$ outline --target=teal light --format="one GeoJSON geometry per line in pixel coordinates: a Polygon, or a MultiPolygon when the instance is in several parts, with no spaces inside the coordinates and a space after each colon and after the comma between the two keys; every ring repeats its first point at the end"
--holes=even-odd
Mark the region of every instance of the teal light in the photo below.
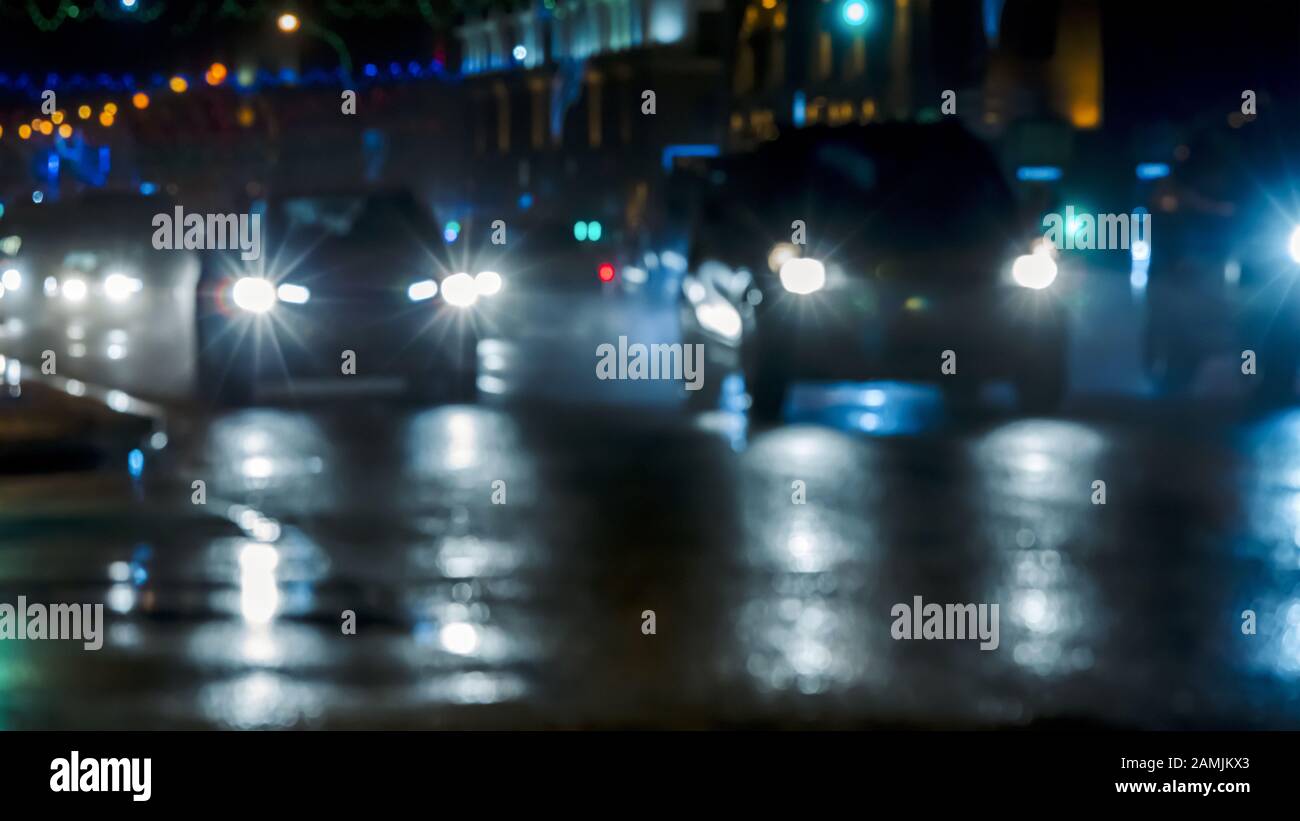
{"type": "Polygon", "coordinates": [[[602,224],[598,221],[592,221],[587,224],[587,235],[589,240],[594,242],[600,240],[603,232],[602,224]]]}
{"type": "Polygon", "coordinates": [[[861,26],[866,23],[868,16],[868,7],[865,0],[848,0],[842,7],[841,15],[846,24],[855,27],[861,26]]]}
{"type": "Polygon", "coordinates": [[[1080,221],[1076,215],[1075,209],[1073,205],[1069,205],[1066,209],[1067,220],[1066,225],[1066,232],[1068,236],[1073,237],[1077,233],[1081,226],[1080,221]]]}
{"type": "Polygon", "coordinates": [[[573,233],[576,240],[580,241],[586,241],[588,237],[588,227],[586,222],[580,221],[574,223],[573,233]]]}

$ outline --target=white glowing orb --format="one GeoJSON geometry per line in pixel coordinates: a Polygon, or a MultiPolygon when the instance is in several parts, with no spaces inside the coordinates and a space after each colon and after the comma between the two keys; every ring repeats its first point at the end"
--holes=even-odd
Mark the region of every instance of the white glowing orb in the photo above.
{"type": "Polygon", "coordinates": [[[474,625],[466,622],[452,622],[444,625],[439,632],[440,642],[445,649],[458,655],[470,655],[475,652],[479,644],[478,632],[474,625]]]}
{"type": "Polygon", "coordinates": [[[236,282],[232,290],[232,299],[238,307],[246,311],[259,314],[269,312],[276,302],[276,289],[268,280],[257,277],[243,277],[236,282]]]}
{"type": "Polygon", "coordinates": [[[783,286],[789,292],[800,295],[805,295],[813,293],[824,287],[826,280],[825,266],[819,260],[806,258],[792,258],[781,265],[779,277],[783,286]]]}
{"type": "Polygon", "coordinates": [[[1017,257],[1012,266],[1012,276],[1015,282],[1020,286],[1036,290],[1044,289],[1050,286],[1055,280],[1057,276],[1057,265],[1048,252],[1037,252],[1017,257]]]}
{"type": "Polygon", "coordinates": [[[122,273],[115,272],[108,275],[104,281],[104,292],[110,301],[118,303],[125,302],[131,295],[143,289],[143,283],[138,279],[122,273]]]}
{"type": "Polygon", "coordinates": [[[441,288],[444,300],[451,305],[462,308],[471,306],[477,301],[479,294],[477,286],[473,277],[466,273],[461,272],[451,275],[444,280],[441,288]]]}
{"type": "Polygon", "coordinates": [[[408,299],[413,302],[424,301],[432,298],[438,293],[438,285],[433,279],[426,279],[414,283],[409,286],[407,291],[408,299]]]}
{"type": "Polygon", "coordinates": [[[503,283],[502,278],[499,273],[492,271],[482,271],[475,275],[475,284],[479,296],[493,296],[501,291],[503,283]]]}
{"type": "Polygon", "coordinates": [[[70,302],[78,303],[84,301],[88,290],[85,281],[80,279],[69,279],[62,283],[61,290],[63,297],[70,302]]]}
{"type": "Polygon", "coordinates": [[[288,283],[282,283],[276,290],[277,297],[280,301],[293,304],[305,304],[310,298],[310,292],[307,287],[300,285],[288,283]]]}
{"type": "Polygon", "coordinates": [[[720,299],[706,302],[697,306],[695,310],[698,320],[703,327],[729,339],[734,339],[740,336],[742,328],[742,322],[740,314],[730,303],[720,299]]]}

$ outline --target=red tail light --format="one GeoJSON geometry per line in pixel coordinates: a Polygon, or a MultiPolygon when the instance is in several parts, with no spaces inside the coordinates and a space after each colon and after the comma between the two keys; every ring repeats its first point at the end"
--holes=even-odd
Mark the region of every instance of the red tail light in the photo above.
{"type": "Polygon", "coordinates": [[[614,265],[607,263],[599,265],[598,272],[598,277],[603,282],[609,282],[613,280],[616,272],[614,265]]]}

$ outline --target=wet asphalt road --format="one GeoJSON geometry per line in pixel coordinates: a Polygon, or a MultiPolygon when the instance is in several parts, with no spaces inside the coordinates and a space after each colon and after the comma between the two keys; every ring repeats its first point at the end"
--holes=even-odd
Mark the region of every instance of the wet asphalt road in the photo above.
{"type": "Polygon", "coordinates": [[[8,728],[276,727],[1010,726],[1057,721],[1139,727],[1296,727],[1300,720],[1300,411],[1240,420],[1233,414],[1174,412],[1141,402],[1059,419],[988,418],[966,423],[938,422],[922,434],[877,438],[846,429],[826,414],[742,434],[725,414],[559,412],[544,407],[403,409],[365,403],[310,411],[257,409],[183,420],[135,480],[124,468],[0,478],[0,600],[107,602],[106,646],[91,653],[70,642],[0,641],[0,721],[8,728]],[[918,595],[926,601],[1000,603],[1000,647],[986,652],[969,641],[894,641],[890,607],[918,595]],[[1242,636],[1240,612],[1257,611],[1258,634],[1242,636]],[[207,505],[191,505],[191,481],[207,481],[207,505]],[[1107,481],[1107,505],[1091,504],[1093,480],[1107,481]],[[356,611],[356,636],[341,631],[343,610],[356,611]],[[657,635],[643,635],[641,613],[656,613],[657,635]],[[795,479],[807,483],[806,505],[791,503],[795,479]],[[505,481],[506,504],[491,503],[495,480],[505,481]]]}
{"type": "MultiPolygon", "coordinates": [[[[78,642],[0,641],[0,728],[117,728],[982,727],[1053,726],[1300,728],[1300,409],[1257,414],[1227,396],[1166,405],[1134,394],[1135,370],[1114,354],[1137,338],[1126,293],[1118,292],[1079,320],[1073,400],[1061,418],[1025,419],[997,409],[978,419],[950,420],[933,390],[894,384],[796,392],[785,425],[749,430],[741,413],[690,414],[645,383],[627,385],[623,403],[550,404],[525,396],[434,408],[353,399],[208,414],[188,405],[164,410],[168,441],[145,445],[135,478],[126,452],[148,438],[147,426],[93,425],[32,388],[0,417],[0,602],[105,602],[108,622],[103,650],[86,652],[78,642]],[[925,602],[999,604],[999,648],[982,652],[975,641],[894,641],[890,608],[918,596],[925,602]],[[1241,612],[1257,612],[1257,634],[1243,636],[1241,612]],[[1106,505],[1092,504],[1094,480],[1107,482],[1106,505]],[[206,505],[192,504],[193,481],[206,481],[206,505]],[[655,611],[656,635],[642,634],[643,611],[655,611]],[[346,610],[356,613],[356,635],[342,633],[346,610]],[[794,481],[806,483],[806,504],[793,503],[794,481]],[[1128,325],[1097,321],[1129,311],[1128,325]]],[[[542,330],[490,352],[502,383],[614,388],[589,378],[590,341],[542,330]]],[[[603,305],[590,336],[659,320],[641,309],[623,316],[603,305]]]]}

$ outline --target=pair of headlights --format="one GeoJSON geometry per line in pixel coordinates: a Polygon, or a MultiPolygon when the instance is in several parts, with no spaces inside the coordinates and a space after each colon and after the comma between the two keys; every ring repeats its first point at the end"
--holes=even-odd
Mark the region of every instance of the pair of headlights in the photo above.
{"type": "MultiPolygon", "coordinates": [[[[445,302],[455,307],[464,308],[471,306],[481,297],[490,297],[500,292],[504,281],[495,271],[483,271],[472,277],[465,273],[456,273],[444,279],[440,288],[436,280],[426,279],[411,284],[407,290],[408,300],[415,302],[431,299],[441,291],[445,302]]],[[[270,280],[260,277],[242,277],[235,282],[231,295],[236,306],[249,313],[262,314],[269,312],[278,302],[306,304],[312,295],[307,287],[287,282],[276,286],[270,280]]]]}
{"type": "MultiPolygon", "coordinates": [[[[124,303],[137,293],[143,290],[144,284],[140,278],[118,271],[107,274],[102,283],[102,293],[111,303],[124,303]]],[[[56,277],[51,276],[46,278],[44,285],[45,294],[50,297],[61,296],[67,303],[80,304],[91,294],[91,290],[85,279],[79,276],[68,276],[61,281],[56,277]]],[[[21,286],[22,280],[21,273],[16,269],[6,270],[0,283],[4,285],[0,290],[16,290],[21,286]]]]}
{"type": "Polygon", "coordinates": [[[500,274],[494,271],[481,271],[472,277],[468,273],[460,272],[451,275],[443,280],[440,288],[436,280],[430,279],[421,280],[408,287],[407,296],[410,301],[415,302],[431,299],[441,291],[444,301],[454,307],[465,308],[472,306],[481,297],[491,297],[500,292],[503,286],[503,280],[500,274]]]}
{"type": "Polygon", "coordinates": [[[293,304],[304,304],[310,300],[310,290],[304,286],[290,283],[282,283],[277,287],[269,280],[259,277],[242,277],[235,282],[231,294],[235,305],[245,311],[256,314],[264,314],[271,310],[278,301],[293,304]]]}
{"type": "MultiPolygon", "coordinates": [[[[797,248],[793,244],[782,243],[775,246],[769,254],[768,263],[772,271],[778,274],[781,283],[787,292],[799,295],[812,294],[824,288],[826,283],[826,269],[823,262],[815,258],[801,257],[797,248]]],[[[1054,248],[1044,240],[1040,240],[1033,247],[1031,253],[1019,256],[1012,262],[1011,277],[1016,284],[1032,290],[1041,290],[1050,286],[1056,279],[1058,272],[1054,248]]],[[[1297,237],[1293,242],[1293,247],[1300,250],[1300,228],[1297,237]]]]}

